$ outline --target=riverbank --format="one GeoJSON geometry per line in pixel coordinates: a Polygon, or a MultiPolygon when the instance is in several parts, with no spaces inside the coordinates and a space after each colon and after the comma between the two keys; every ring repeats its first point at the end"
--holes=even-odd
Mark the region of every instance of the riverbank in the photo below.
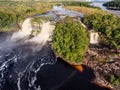
{"type": "Polygon", "coordinates": [[[107,7],[108,9],[115,10],[120,10],[120,1],[118,0],[112,0],[114,1],[109,1],[104,3],[103,5],[107,7]]]}
{"type": "Polygon", "coordinates": [[[56,64],[52,65],[43,66],[37,76],[39,79],[37,80],[39,80],[37,84],[39,84],[40,82],[41,88],[43,90],[51,90],[49,89],[54,90],[91,90],[89,89],[94,90],[112,90],[104,87],[101,87],[96,84],[92,83],[92,81],[95,77],[94,73],[92,69],[84,65],[81,65],[82,68],[83,66],[83,71],[81,72],[77,70],[73,67],[60,58],[57,58],[57,60],[56,64]],[[53,83],[48,83],[51,82],[53,83]]]}
{"type": "MultiPolygon", "coordinates": [[[[87,52],[82,65],[71,65],[67,63],[62,59],[58,57],[56,63],[56,57],[53,52],[51,48],[50,43],[47,43],[49,35],[46,40],[46,33],[48,34],[49,31],[50,27],[46,27],[47,25],[49,26],[50,24],[45,24],[43,30],[41,31],[46,32],[36,38],[32,37],[34,39],[28,38],[26,38],[31,40],[26,40],[32,42],[27,44],[25,43],[25,46],[22,41],[20,44],[20,41],[17,42],[13,48],[11,52],[6,51],[5,56],[4,54],[5,61],[1,62],[2,64],[0,65],[6,65],[5,70],[3,66],[1,73],[8,69],[8,76],[6,76],[5,77],[6,73],[2,75],[4,75],[6,80],[5,85],[2,85],[2,87],[7,88],[6,90],[9,88],[13,90],[18,90],[15,88],[23,89],[27,90],[30,89],[34,90],[36,88],[39,90],[91,90],[112,90],[110,89],[105,87],[111,87],[105,84],[109,84],[107,83],[100,83],[105,79],[101,79],[102,75],[101,73],[103,70],[103,72],[107,69],[103,66],[106,65],[106,62],[98,61],[102,58],[98,59],[99,55],[105,59],[106,59],[107,54],[104,55],[99,53],[103,53],[107,52],[103,50],[94,51],[97,49],[88,51],[87,52]],[[33,45],[30,43],[38,43],[38,45],[33,45]],[[19,44],[16,48],[16,45],[19,42],[19,44]],[[103,68],[104,69],[101,69],[101,63],[103,68]],[[16,83],[17,81],[17,86],[15,85],[16,83]],[[6,64],[7,59],[8,61],[6,64]],[[10,58],[11,61],[9,61],[10,58]],[[47,28],[48,30],[45,29],[47,28]],[[15,55],[15,60],[14,58],[15,55]]],[[[82,16],[82,14],[73,11],[69,11],[64,9],[63,10],[62,12],[61,7],[57,12],[57,10],[51,13],[47,15],[53,15],[53,13],[59,15],[57,16],[63,15],[64,18],[64,16],[69,14],[71,17],[82,16]]],[[[24,25],[23,24],[25,33],[20,33],[20,35],[28,33],[31,33],[31,28],[29,28],[29,23],[28,23],[24,25]]],[[[110,65],[109,68],[112,65],[110,61],[108,65],[107,63],[107,66],[110,65]]],[[[115,67],[120,64],[116,64],[115,62],[115,67]]],[[[119,66],[117,68],[119,72],[119,66]]],[[[4,80],[4,78],[0,79],[0,80],[4,80]]],[[[19,38],[18,34],[16,36],[19,38]]],[[[107,74],[109,75],[109,71],[107,74]]],[[[1,57],[0,60],[2,61],[1,57]]],[[[114,70],[114,68],[111,69],[114,70]]]]}
{"type": "Polygon", "coordinates": [[[120,52],[117,52],[114,50],[109,49],[105,47],[99,48],[101,47],[97,48],[98,47],[94,48],[96,47],[92,48],[89,48],[88,51],[85,56],[83,63],[89,67],[92,68],[95,74],[96,78],[94,82],[102,86],[105,86],[111,88],[113,90],[119,90],[120,86],[119,78],[120,74],[120,52]],[[110,81],[112,80],[112,76],[118,77],[117,78],[113,80],[115,81],[110,81]]]}
{"type": "Polygon", "coordinates": [[[98,7],[99,7],[103,10],[115,15],[119,17],[120,19],[120,10],[114,10],[106,9],[108,8],[102,5],[105,3],[101,2],[93,2],[92,5],[98,7]]]}
{"type": "Polygon", "coordinates": [[[44,2],[38,1],[21,1],[17,0],[19,1],[0,1],[0,17],[2,20],[0,22],[0,31],[9,31],[14,30],[18,29],[17,30],[21,29],[21,25],[23,21],[27,18],[32,16],[32,15],[45,13],[46,12],[52,9],[53,6],[57,4],[56,2],[46,2],[46,4],[42,3],[44,2]]]}
{"type": "MultiPolygon", "coordinates": [[[[103,86],[111,88],[113,90],[118,90],[120,85],[119,78],[120,74],[119,69],[120,71],[120,61],[119,63],[120,57],[120,53],[118,48],[117,52],[115,49],[111,49],[107,47],[105,47],[101,45],[101,47],[95,47],[94,44],[92,49],[90,46],[84,58],[83,64],[87,66],[92,68],[95,74],[96,78],[94,81],[96,83],[101,86],[103,86]],[[117,67],[117,69],[114,69],[114,67],[117,67]],[[102,70],[101,68],[103,66],[102,70]],[[100,70],[100,68],[101,69],[101,73],[100,70]],[[108,67],[110,68],[105,68],[108,67]],[[113,78],[113,82],[112,80],[113,78]]],[[[100,11],[97,13],[104,14],[109,15],[111,14],[106,11],[95,9],[88,8],[84,7],[84,8],[83,7],[73,6],[69,6],[65,8],[72,10],[73,10],[84,13],[85,14],[89,14],[87,15],[93,14],[97,11],[100,11]],[[90,12],[84,11],[84,9],[85,8],[92,11],[94,12],[90,12]]],[[[83,67],[80,65],[72,65],[81,72],[83,71],[83,67]]],[[[73,64],[74,63],[68,62],[69,64],[73,64]]],[[[105,20],[104,18],[103,20],[105,20]]]]}
{"type": "MultiPolygon", "coordinates": [[[[95,76],[93,80],[91,81],[101,87],[106,87],[110,89],[111,90],[119,90],[120,86],[120,82],[118,81],[119,82],[114,82],[116,81],[112,82],[109,80],[111,80],[111,76],[113,75],[119,77],[120,75],[120,60],[119,62],[120,58],[120,53],[116,53],[116,51],[112,50],[108,50],[108,48],[89,48],[84,57],[84,59],[82,63],[81,64],[77,64],[77,65],[67,61],[68,60],[65,60],[61,58],[59,59],[68,64],[77,70],[81,73],[85,72],[84,71],[84,65],[88,67],[92,70],[93,70],[94,76],[95,76]]],[[[117,81],[117,77],[116,80],[117,81]]]]}
{"type": "Polygon", "coordinates": [[[107,7],[108,10],[120,10],[120,8],[112,7],[107,7]]]}

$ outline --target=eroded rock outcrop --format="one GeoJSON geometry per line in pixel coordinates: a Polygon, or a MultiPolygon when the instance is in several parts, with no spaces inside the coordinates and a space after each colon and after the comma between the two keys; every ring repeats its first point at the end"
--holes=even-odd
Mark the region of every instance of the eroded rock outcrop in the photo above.
{"type": "Polygon", "coordinates": [[[107,49],[101,48],[97,49],[99,48],[89,48],[88,51],[85,56],[84,63],[85,64],[91,68],[92,68],[95,74],[96,78],[93,82],[99,84],[99,85],[111,88],[113,90],[119,90],[120,86],[120,82],[118,78],[120,77],[120,60],[117,60],[120,58],[119,53],[114,53],[107,49]],[[114,80],[118,79],[118,80],[114,85],[114,82],[111,83],[111,76],[115,76],[117,78],[114,80]]]}

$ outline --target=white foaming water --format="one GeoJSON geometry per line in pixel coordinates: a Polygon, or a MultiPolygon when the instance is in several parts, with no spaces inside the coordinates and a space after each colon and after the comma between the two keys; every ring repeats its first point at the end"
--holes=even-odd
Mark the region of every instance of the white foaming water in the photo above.
{"type": "Polygon", "coordinates": [[[41,33],[39,34],[35,37],[27,41],[31,42],[35,42],[38,43],[42,46],[51,38],[53,31],[55,27],[54,25],[51,25],[50,21],[43,23],[41,30],[41,33]]]}
{"type": "Polygon", "coordinates": [[[30,23],[31,18],[27,18],[23,23],[22,25],[22,29],[17,32],[15,32],[11,38],[12,41],[15,41],[23,38],[30,35],[32,31],[32,27],[31,22],[30,23]]]}
{"type": "MultiPolygon", "coordinates": [[[[23,23],[22,25],[22,29],[17,32],[15,32],[12,36],[9,41],[5,41],[8,43],[2,45],[6,45],[7,49],[9,44],[10,49],[12,47],[11,51],[15,46],[15,52],[13,54],[15,54],[14,58],[10,58],[10,59],[7,57],[13,57],[12,54],[11,54],[7,56],[5,56],[5,61],[4,60],[0,67],[0,72],[3,72],[0,75],[1,75],[0,82],[0,90],[2,86],[4,81],[5,81],[4,78],[6,73],[3,73],[7,70],[9,70],[9,66],[11,66],[14,62],[14,64],[16,67],[16,69],[13,69],[16,74],[16,78],[17,82],[16,81],[17,87],[18,89],[15,90],[21,90],[23,89],[22,85],[24,84],[23,81],[23,80],[27,80],[28,82],[28,90],[31,90],[29,89],[33,88],[33,90],[41,90],[40,85],[38,87],[35,82],[37,81],[37,73],[40,71],[41,67],[45,65],[55,63],[51,60],[55,60],[56,62],[56,58],[51,51],[51,48],[49,51],[49,48],[50,47],[43,47],[46,43],[47,41],[51,39],[53,32],[53,31],[55,27],[54,25],[51,25],[50,21],[42,23],[44,24],[42,25],[41,26],[41,33],[40,33],[36,36],[31,39],[25,37],[29,37],[29,34],[30,36],[32,30],[32,26],[30,22],[31,18],[27,18],[23,23]],[[25,51],[23,47],[24,47],[24,43],[25,44],[28,45],[30,41],[30,43],[36,43],[36,44],[30,47],[25,47],[25,51]],[[38,54],[37,50],[40,51],[40,54],[32,57],[32,53],[34,53],[33,55],[38,54]],[[21,66],[22,64],[23,68],[21,70],[21,66]],[[43,48],[43,52],[42,52],[41,48],[43,48]],[[16,48],[17,44],[19,46],[16,48]],[[35,52],[31,50],[35,50],[36,54],[35,52]],[[20,49],[18,49],[19,47],[20,46],[20,49]],[[23,43],[23,46],[20,45],[22,45],[23,43]],[[9,60],[6,59],[8,58],[9,60]],[[27,63],[29,64],[26,64],[27,63]],[[44,49],[45,48],[45,50],[44,49]]],[[[60,8],[54,7],[55,11],[52,15],[56,14],[55,16],[59,14],[61,15],[62,14],[69,16],[79,16],[82,14],[74,12],[73,12],[69,10],[64,10],[63,8],[59,7],[60,8]]],[[[0,45],[1,49],[1,51],[4,50],[0,45]]],[[[4,58],[4,57],[0,56],[2,62],[2,58],[4,58]]],[[[15,74],[11,72],[11,75],[13,75],[15,74]]],[[[6,52],[8,52],[7,50],[6,52]]]]}
{"type": "Polygon", "coordinates": [[[62,10],[66,10],[61,6],[53,6],[53,10],[59,11],[62,10]]]}

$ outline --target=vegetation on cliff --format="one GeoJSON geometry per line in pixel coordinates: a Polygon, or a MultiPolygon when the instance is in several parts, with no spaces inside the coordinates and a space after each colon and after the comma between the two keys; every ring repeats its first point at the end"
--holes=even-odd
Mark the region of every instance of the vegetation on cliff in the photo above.
{"type": "Polygon", "coordinates": [[[116,86],[120,85],[120,76],[118,77],[114,76],[116,75],[111,75],[108,80],[112,85],[116,86]]]}
{"type": "Polygon", "coordinates": [[[53,5],[57,4],[55,3],[47,3],[46,1],[46,4],[43,4],[43,2],[35,1],[23,1],[25,2],[19,1],[0,1],[0,24],[2,23],[2,25],[0,25],[0,30],[0,31],[11,30],[12,28],[12,30],[14,29],[15,30],[19,28],[20,28],[21,22],[26,18],[33,15],[42,13],[46,12],[46,11],[51,9],[53,5]],[[6,21],[8,22],[5,22],[6,21]]]}
{"type": "Polygon", "coordinates": [[[116,48],[120,48],[120,26],[119,28],[120,24],[120,19],[117,17],[113,15],[109,15],[97,14],[94,14],[90,15],[86,15],[84,18],[84,22],[88,27],[97,31],[101,33],[104,44],[109,45],[107,46],[114,48],[112,47],[116,48]]]}
{"type": "Polygon", "coordinates": [[[14,22],[15,23],[14,17],[15,16],[9,13],[5,12],[2,12],[1,10],[0,15],[0,30],[3,29],[5,30],[10,27],[13,26],[14,22]]]}
{"type": "Polygon", "coordinates": [[[66,19],[59,21],[61,22],[58,22],[54,31],[53,42],[52,47],[53,45],[53,48],[57,54],[59,56],[63,58],[69,62],[77,63],[82,62],[84,54],[86,51],[88,47],[89,41],[86,30],[84,28],[79,21],[73,20],[72,18],[68,17],[64,18],[66,19]]]}

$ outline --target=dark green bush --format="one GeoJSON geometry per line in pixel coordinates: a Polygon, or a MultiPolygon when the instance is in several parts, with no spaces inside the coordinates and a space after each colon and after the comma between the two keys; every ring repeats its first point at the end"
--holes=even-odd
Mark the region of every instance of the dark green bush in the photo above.
{"type": "Polygon", "coordinates": [[[84,28],[81,24],[80,22],[73,20],[70,18],[69,17],[65,18],[66,19],[60,21],[56,26],[55,31],[54,29],[53,42],[53,48],[58,55],[66,60],[70,62],[76,62],[74,63],[82,62],[84,53],[85,53],[88,47],[89,41],[88,37],[87,36],[86,30],[84,28]]]}
{"type": "Polygon", "coordinates": [[[116,86],[120,85],[120,77],[116,77],[113,75],[111,75],[109,79],[109,81],[112,85],[116,86]]]}
{"type": "Polygon", "coordinates": [[[84,18],[84,23],[91,29],[93,29],[101,33],[105,39],[105,41],[104,41],[106,45],[107,45],[113,48],[120,48],[120,19],[117,17],[113,15],[108,14],[110,15],[95,14],[91,14],[93,15],[86,15],[84,18]]]}
{"type": "Polygon", "coordinates": [[[4,28],[7,28],[12,26],[12,25],[15,21],[13,15],[9,13],[1,12],[0,13],[0,30],[4,28]]]}
{"type": "Polygon", "coordinates": [[[16,0],[12,1],[14,0],[9,1],[3,0],[4,1],[0,1],[0,31],[11,30],[17,30],[21,29],[21,25],[22,23],[26,18],[36,14],[38,14],[46,12],[48,10],[52,9],[52,6],[55,5],[57,4],[55,3],[49,3],[49,2],[45,4],[42,3],[44,2],[31,0],[29,1],[30,0],[24,1],[25,0],[19,1],[14,1],[16,0]]]}

